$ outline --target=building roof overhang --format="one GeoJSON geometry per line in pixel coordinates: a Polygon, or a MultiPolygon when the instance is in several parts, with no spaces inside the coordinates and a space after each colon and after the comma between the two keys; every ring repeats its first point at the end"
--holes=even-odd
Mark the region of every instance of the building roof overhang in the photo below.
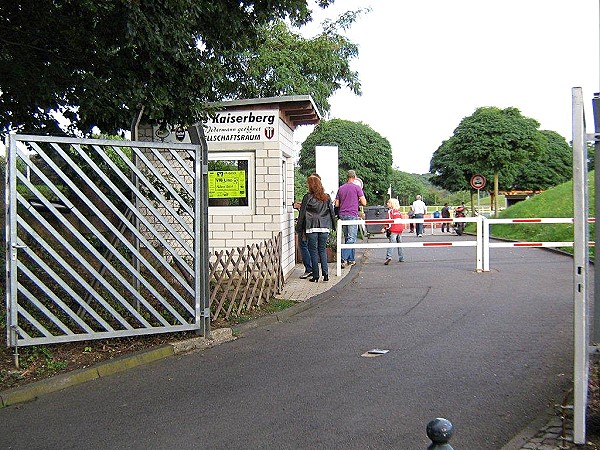
{"type": "Polygon", "coordinates": [[[317,124],[321,121],[321,116],[311,96],[309,95],[294,95],[292,96],[285,96],[251,99],[235,100],[219,102],[212,104],[219,109],[234,110],[241,110],[248,109],[252,110],[259,109],[278,109],[282,120],[288,124],[292,130],[301,125],[312,125],[317,124]]]}

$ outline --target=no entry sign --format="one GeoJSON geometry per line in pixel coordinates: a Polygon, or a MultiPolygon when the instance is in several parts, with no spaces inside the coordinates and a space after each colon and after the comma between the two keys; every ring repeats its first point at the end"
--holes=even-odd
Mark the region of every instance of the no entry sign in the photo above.
{"type": "Polygon", "coordinates": [[[484,188],[486,184],[486,180],[484,176],[477,174],[476,174],[472,176],[470,180],[470,184],[473,189],[479,190],[484,188]]]}

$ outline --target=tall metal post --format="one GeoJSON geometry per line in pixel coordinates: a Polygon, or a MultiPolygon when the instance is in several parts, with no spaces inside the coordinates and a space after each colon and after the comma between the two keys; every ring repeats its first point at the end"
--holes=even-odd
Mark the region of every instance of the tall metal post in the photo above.
{"type": "MultiPolygon", "coordinates": [[[[592,101],[595,132],[595,144],[594,171],[595,169],[594,184],[595,192],[600,192],[600,141],[598,137],[600,133],[600,93],[595,93],[592,101]]],[[[592,337],[592,341],[598,345],[600,342],[600,270],[594,272],[594,296],[592,337]]],[[[599,228],[600,222],[600,197],[595,196],[594,207],[594,214],[596,221],[594,228],[595,232],[594,237],[595,246],[594,251],[596,261],[600,261],[600,232],[599,228]]]]}
{"type": "Polygon", "coordinates": [[[8,324],[7,329],[7,341],[13,349],[15,366],[19,369],[19,362],[18,339],[17,331],[18,327],[17,282],[17,251],[18,247],[17,224],[16,182],[16,165],[17,154],[16,141],[11,134],[8,134],[6,143],[7,155],[6,178],[5,194],[6,214],[5,234],[6,256],[6,307],[8,324]]]}
{"type": "Polygon", "coordinates": [[[587,276],[589,264],[588,241],[587,149],[587,138],[585,130],[582,88],[574,87],[572,93],[573,113],[572,117],[573,149],[573,193],[574,215],[574,278],[573,289],[574,311],[574,375],[573,436],[575,444],[584,444],[586,432],[586,416],[588,389],[589,350],[587,304],[587,276]]]}
{"type": "Polygon", "coordinates": [[[196,309],[200,309],[201,322],[201,334],[207,339],[210,335],[210,295],[208,275],[208,265],[209,259],[208,242],[208,146],[205,137],[202,122],[188,128],[191,142],[200,146],[200,150],[196,152],[194,163],[195,183],[195,203],[194,232],[195,236],[194,247],[196,257],[195,264],[195,273],[196,309]]]}

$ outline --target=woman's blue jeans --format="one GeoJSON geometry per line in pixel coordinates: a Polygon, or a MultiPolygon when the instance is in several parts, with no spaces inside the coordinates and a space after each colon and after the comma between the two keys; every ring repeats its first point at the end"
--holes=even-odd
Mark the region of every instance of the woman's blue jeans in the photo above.
{"type": "Polygon", "coordinates": [[[328,274],[328,264],[326,250],[326,245],[329,234],[329,232],[318,232],[316,233],[307,233],[308,244],[312,265],[312,274],[313,278],[318,279],[320,275],[319,272],[319,262],[321,262],[321,271],[324,276],[328,274]]]}
{"type": "MultiPolygon", "coordinates": [[[[390,235],[389,240],[390,243],[402,243],[402,238],[400,233],[393,233],[393,231],[390,235]]],[[[392,259],[392,256],[394,249],[393,247],[388,247],[386,253],[386,259],[392,259]]],[[[403,261],[404,260],[403,253],[403,248],[401,247],[397,247],[397,249],[399,261],[403,261]]]]}
{"type": "Polygon", "coordinates": [[[301,252],[302,259],[305,269],[305,273],[312,272],[312,266],[311,257],[308,246],[308,239],[304,236],[299,234],[298,237],[299,245],[301,252]]]}

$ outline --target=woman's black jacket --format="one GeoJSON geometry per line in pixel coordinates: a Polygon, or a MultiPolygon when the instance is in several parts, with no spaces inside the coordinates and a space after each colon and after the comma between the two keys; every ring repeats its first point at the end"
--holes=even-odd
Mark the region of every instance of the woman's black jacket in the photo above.
{"type": "Polygon", "coordinates": [[[303,235],[307,229],[316,228],[322,228],[333,229],[335,225],[335,217],[333,204],[328,194],[327,197],[327,201],[323,201],[316,199],[311,193],[307,193],[303,198],[296,226],[296,232],[303,235]]]}

